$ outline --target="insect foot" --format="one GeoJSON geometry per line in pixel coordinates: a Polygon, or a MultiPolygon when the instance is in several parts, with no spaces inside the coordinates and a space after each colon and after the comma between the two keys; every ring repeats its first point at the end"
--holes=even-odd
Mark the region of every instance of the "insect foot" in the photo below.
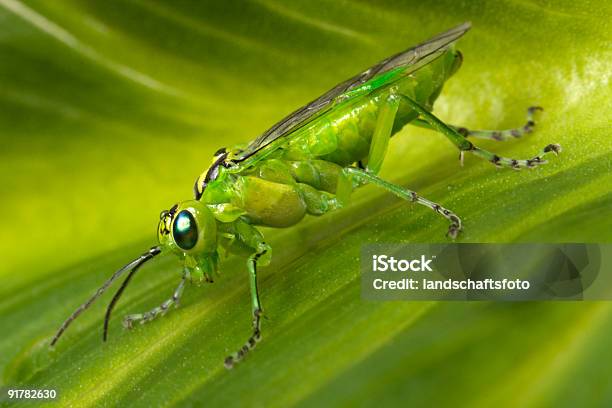
{"type": "MultiPolygon", "coordinates": [[[[537,112],[541,112],[545,109],[539,106],[532,106],[528,108],[527,113],[527,121],[523,128],[523,133],[531,133],[536,124],[535,120],[534,119],[534,114],[537,112]]],[[[519,137],[522,135],[514,133],[513,136],[515,137],[519,137]]]]}
{"type": "Polygon", "coordinates": [[[230,356],[226,357],[224,364],[225,368],[229,370],[233,368],[235,364],[239,362],[244,359],[248,352],[255,348],[256,344],[261,340],[260,321],[262,316],[262,309],[255,309],[253,313],[253,332],[247,341],[237,352],[230,356]]]}
{"type": "MultiPolygon", "coordinates": [[[[525,168],[532,168],[542,164],[546,164],[548,162],[542,158],[547,154],[551,152],[556,156],[563,150],[559,144],[549,144],[541,151],[539,155],[531,159],[525,161],[525,168]]],[[[519,169],[522,166],[515,164],[512,168],[519,169]]],[[[520,162],[522,161],[517,161],[520,162]]]]}
{"type": "Polygon", "coordinates": [[[134,320],[130,317],[132,316],[125,316],[122,322],[123,327],[128,330],[131,330],[133,327],[133,322],[134,320]]]}
{"type": "Polygon", "coordinates": [[[542,150],[546,153],[548,152],[552,152],[556,155],[562,151],[562,149],[560,145],[558,144],[551,144],[547,146],[542,150]]]}
{"type": "Polygon", "coordinates": [[[438,204],[425,199],[415,194],[414,196],[420,202],[425,205],[429,207],[446,218],[450,223],[446,236],[454,240],[458,235],[462,229],[462,223],[460,218],[455,214],[451,211],[443,207],[438,204]]]}
{"type": "Polygon", "coordinates": [[[559,144],[549,144],[541,150],[541,152],[536,156],[530,159],[524,160],[520,160],[502,157],[474,146],[470,151],[474,154],[489,161],[498,167],[508,167],[517,170],[525,168],[533,168],[548,162],[543,158],[551,152],[557,155],[563,150],[559,144]]]}
{"type": "Polygon", "coordinates": [[[462,224],[460,218],[454,214],[453,214],[449,212],[450,214],[447,218],[451,221],[451,225],[450,225],[447,233],[446,236],[454,240],[455,240],[462,229],[462,224]]]}
{"type": "Polygon", "coordinates": [[[465,127],[459,126],[449,126],[452,128],[463,137],[471,137],[488,140],[503,141],[511,140],[519,138],[527,134],[532,133],[536,125],[535,117],[535,113],[543,111],[543,108],[539,106],[532,106],[527,109],[527,119],[524,125],[520,127],[503,130],[471,130],[465,127]]]}

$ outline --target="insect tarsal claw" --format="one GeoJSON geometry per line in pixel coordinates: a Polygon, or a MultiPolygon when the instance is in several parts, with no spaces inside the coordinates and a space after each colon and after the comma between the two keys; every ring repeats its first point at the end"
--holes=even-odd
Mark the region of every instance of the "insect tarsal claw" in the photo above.
{"type": "Polygon", "coordinates": [[[446,236],[454,240],[456,239],[460,231],[460,229],[457,225],[453,224],[454,225],[449,226],[448,232],[447,232],[446,236]]]}
{"type": "Polygon", "coordinates": [[[555,155],[557,155],[562,151],[562,147],[558,144],[551,144],[547,146],[546,146],[544,150],[546,152],[552,151],[555,155]]]}
{"type": "Polygon", "coordinates": [[[234,360],[232,356],[228,356],[224,361],[224,365],[227,370],[232,369],[234,365],[234,360]]]}
{"type": "Polygon", "coordinates": [[[133,327],[133,323],[132,325],[133,320],[126,316],[123,320],[122,323],[123,327],[128,330],[131,330],[133,327]]]}

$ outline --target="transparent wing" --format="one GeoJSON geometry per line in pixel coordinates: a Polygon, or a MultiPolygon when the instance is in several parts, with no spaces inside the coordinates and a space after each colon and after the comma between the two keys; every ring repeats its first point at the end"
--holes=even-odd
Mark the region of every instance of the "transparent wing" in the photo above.
{"type": "Polygon", "coordinates": [[[243,152],[237,157],[233,158],[233,162],[239,162],[246,159],[259,151],[274,141],[289,134],[295,130],[305,125],[326,112],[339,100],[346,101],[351,99],[351,95],[345,95],[350,91],[356,89],[370,80],[380,75],[401,67],[405,68],[404,74],[408,74],[417,70],[441,55],[451,44],[465,34],[471,27],[471,23],[467,22],[434,37],[423,43],[387,58],[359,74],[339,84],[318,98],[290,114],[251,142],[243,152]]]}

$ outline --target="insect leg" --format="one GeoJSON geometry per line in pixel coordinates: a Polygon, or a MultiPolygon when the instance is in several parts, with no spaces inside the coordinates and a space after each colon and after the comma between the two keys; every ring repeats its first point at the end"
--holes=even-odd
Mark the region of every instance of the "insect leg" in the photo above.
{"type": "Polygon", "coordinates": [[[234,365],[242,360],[247,355],[249,351],[255,348],[256,344],[261,338],[261,333],[260,326],[262,314],[262,310],[257,287],[257,261],[270,250],[270,247],[262,243],[261,248],[254,254],[250,256],[247,262],[247,266],[250,278],[250,287],[252,303],[252,334],[241,348],[230,356],[226,357],[224,364],[227,369],[231,369],[234,365]]]}
{"type": "Polygon", "coordinates": [[[385,100],[379,111],[376,124],[373,135],[368,156],[367,169],[371,172],[375,174],[379,172],[385,158],[395,119],[398,110],[400,99],[393,90],[385,100]]]}
{"type": "MultiPolygon", "coordinates": [[[[372,137],[366,165],[360,160],[357,166],[362,169],[366,168],[371,173],[376,174],[379,172],[387,152],[389,141],[391,137],[396,116],[399,107],[400,99],[395,88],[392,88],[389,94],[384,101],[379,111],[372,137]]],[[[345,172],[341,172],[338,178],[338,182],[336,188],[336,205],[341,206],[346,205],[355,186],[352,177],[345,172]]]]}
{"type": "Polygon", "coordinates": [[[493,153],[475,146],[456,130],[448,126],[434,115],[422,107],[414,100],[404,95],[401,95],[402,99],[426,121],[433,129],[438,131],[444,135],[461,150],[461,159],[465,151],[469,152],[494,164],[501,167],[508,167],[516,169],[527,168],[532,168],[547,162],[542,158],[547,154],[550,153],[558,154],[561,150],[561,146],[557,144],[550,144],[543,148],[538,155],[530,159],[522,160],[501,157],[493,153]]]}
{"type": "Polygon", "coordinates": [[[156,307],[148,312],[128,315],[124,317],[123,326],[128,329],[132,328],[134,322],[140,322],[140,324],[144,324],[154,319],[159,315],[165,315],[173,304],[178,307],[180,298],[183,292],[185,283],[187,278],[187,274],[184,274],[178,286],[174,292],[172,297],[163,302],[161,305],[156,307]]]}
{"type": "MultiPolygon", "coordinates": [[[[535,119],[535,113],[544,109],[538,106],[534,106],[527,109],[527,120],[524,126],[516,128],[503,130],[472,130],[459,126],[449,125],[449,127],[466,137],[472,137],[482,139],[501,141],[505,141],[522,137],[526,134],[531,133],[536,124],[535,119]]],[[[434,129],[425,119],[418,118],[411,122],[413,125],[429,129],[434,129]]]]}
{"type": "Polygon", "coordinates": [[[368,171],[353,167],[348,167],[343,170],[350,176],[358,181],[365,182],[373,184],[385,189],[399,197],[425,206],[440,214],[451,222],[447,234],[450,238],[455,239],[462,228],[462,224],[460,218],[451,211],[443,207],[436,203],[426,199],[420,196],[415,192],[396,185],[380,178],[376,175],[368,171]]]}

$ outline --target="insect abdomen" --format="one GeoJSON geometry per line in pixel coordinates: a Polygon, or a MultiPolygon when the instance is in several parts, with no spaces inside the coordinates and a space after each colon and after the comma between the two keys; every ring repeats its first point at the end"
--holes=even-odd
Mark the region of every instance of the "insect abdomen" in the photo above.
{"type": "MultiPolygon", "coordinates": [[[[410,97],[426,109],[431,110],[434,102],[441,90],[444,83],[457,68],[456,60],[460,59],[460,54],[450,48],[444,55],[413,73],[377,91],[369,96],[366,95],[345,106],[337,107],[314,121],[307,127],[299,131],[282,150],[281,157],[291,160],[321,159],[345,166],[366,159],[377,122],[378,113],[382,104],[386,103],[391,92],[410,97]]],[[[400,102],[393,126],[392,135],[405,125],[415,119],[418,115],[404,102],[400,102]]]]}
{"type": "MultiPolygon", "coordinates": [[[[367,156],[371,142],[373,132],[376,124],[376,120],[379,109],[378,98],[367,101],[369,102],[356,106],[349,110],[343,115],[339,115],[335,118],[330,118],[327,132],[332,133],[335,140],[334,149],[317,156],[317,158],[345,166],[355,162],[367,156]]],[[[331,136],[326,136],[331,139],[331,136]]]]}
{"type": "Polygon", "coordinates": [[[359,104],[354,104],[320,118],[302,135],[294,139],[284,150],[283,158],[290,160],[302,160],[319,159],[345,166],[358,161],[367,157],[376,124],[381,101],[381,95],[366,100],[359,104]]]}
{"type": "Polygon", "coordinates": [[[306,160],[319,159],[329,161],[344,166],[354,162],[367,155],[379,108],[378,103],[378,98],[371,98],[359,104],[352,104],[337,111],[332,112],[314,121],[312,125],[300,132],[301,134],[293,139],[282,151],[282,158],[288,160],[306,160]]]}

